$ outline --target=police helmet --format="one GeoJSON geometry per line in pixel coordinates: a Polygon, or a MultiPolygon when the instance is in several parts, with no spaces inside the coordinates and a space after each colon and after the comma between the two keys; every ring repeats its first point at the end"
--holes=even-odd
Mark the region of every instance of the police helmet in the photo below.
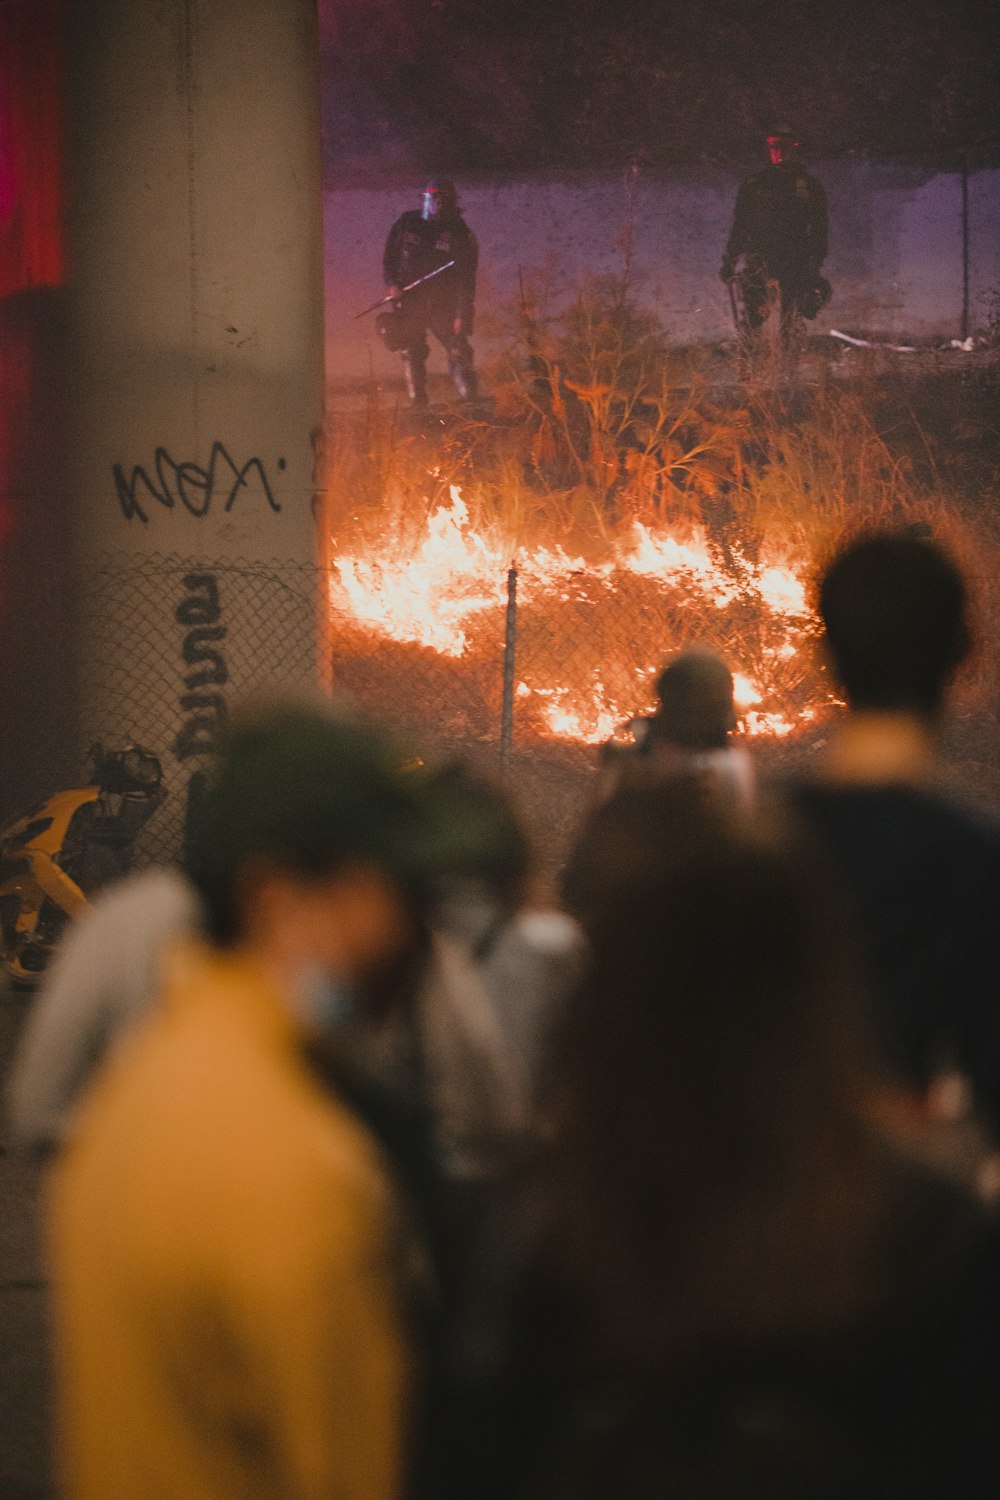
{"type": "Polygon", "coordinates": [[[431,177],[424,188],[422,195],[422,215],[426,220],[451,215],[457,210],[458,202],[457,190],[452,180],[446,177],[431,177]]]}
{"type": "Polygon", "coordinates": [[[777,165],[796,160],[801,147],[801,140],[797,132],[788,123],[780,122],[771,129],[766,137],[768,152],[772,164],[777,165]]]}

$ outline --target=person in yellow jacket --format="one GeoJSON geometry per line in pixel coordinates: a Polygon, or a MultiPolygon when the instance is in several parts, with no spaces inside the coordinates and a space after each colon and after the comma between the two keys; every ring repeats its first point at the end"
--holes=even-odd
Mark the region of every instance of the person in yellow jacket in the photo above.
{"type": "Polygon", "coordinates": [[[302,1056],[311,1037],[334,1033],[365,1007],[366,984],[406,946],[421,873],[430,865],[435,830],[385,746],[320,709],[295,705],[270,709],[235,729],[208,801],[194,876],[206,909],[210,943],[190,943],[172,954],[164,995],[114,1052],[93,1083],[52,1172],[49,1218],[62,1476],[68,1500],[391,1500],[401,1490],[411,1374],[398,1213],[387,1168],[374,1138],[345,1104],[319,1084],[302,1056]]]}

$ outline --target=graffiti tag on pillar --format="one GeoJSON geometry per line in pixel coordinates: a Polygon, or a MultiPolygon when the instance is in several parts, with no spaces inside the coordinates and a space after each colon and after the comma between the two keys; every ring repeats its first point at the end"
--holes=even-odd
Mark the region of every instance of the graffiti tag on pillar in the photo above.
{"type": "MultiPolygon", "coordinates": [[[[151,500],[168,510],[180,505],[196,518],[205,518],[214,506],[229,512],[242,492],[249,489],[251,480],[256,479],[270,509],[277,513],[283,508],[274,493],[262,460],[254,455],[239,466],[221,441],[214,441],[206,468],[192,461],[176,461],[164,447],[156,448],[151,475],[147,468],[135,465],[128,476],[122,464],[114,464],[112,470],[118,501],[127,520],[136,518],[147,524],[149,517],[146,507],[151,500]]],[[[276,463],[279,470],[285,470],[286,460],[280,457],[276,463]]]]}
{"type": "Polygon", "coordinates": [[[225,686],[229,680],[229,670],[220,646],[227,637],[227,627],[222,621],[222,611],[217,576],[209,572],[185,574],[182,581],[185,595],[175,611],[175,621],[188,629],[183,639],[181,653],[185,666],[196,669],[186,672],[183,681],[185,690],[178,699],[182,717],[182,726],[174,744],[174,752],[178,760],[212,753],[218,748],[219,738],[226,716],[226,702],[221,692],[205,690],[225,686]]]}

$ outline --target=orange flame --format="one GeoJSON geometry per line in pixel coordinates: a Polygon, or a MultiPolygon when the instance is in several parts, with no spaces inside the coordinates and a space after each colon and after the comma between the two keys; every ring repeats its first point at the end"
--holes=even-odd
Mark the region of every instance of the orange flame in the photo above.
{"type": "MultiPolygon", "coordinates": [[[[806,562],[772,554],[752,564],[740,557],[738,574],[719,566],[704,530],[691,525],[681,534],[632,522],[610,541],[601,560],[589,562],[558,547],[539,546],[517,548],[519,618],[538,616],[549,621],[556,637],[555,615],[578,607],[599,651],[599,622],[613,617],[628,638],[632,633],[622,592],[645,587],[653,600],[678,589],[692,609],[716,615],[750,601],[767,628],[767,642],[758,645],[755,659],[778,666],[795,664],[810,618],[802,575],[806,562]]],[[[417,538],[404,545],[401,536],[381,536],[375,546],[335,543],[329,602],[373,638],[424,647],[454,661],[470,657],[472,624],[496,615],[493,639],[502,641],[508,570],[514,548],[497,523],[474,527],[460,487],[451,485],[449,502],[432,511],[417,538]]],[[[604,666],[594,662],[571,671],[558,646],[549,646],[542,680],[530,679],[523,669],[516,690],[519,711],[526,711],[538,734],[585,743],[601,743],[625,720],[652,707],[654,678],[664,655],[659,641],[647,660],[604,666]]],[[[740,664],[734,672],[737,705],[746,734],[789,735],[815,711],[801,704],[792,717],[773,701],[756,675],[740,664]]]]}

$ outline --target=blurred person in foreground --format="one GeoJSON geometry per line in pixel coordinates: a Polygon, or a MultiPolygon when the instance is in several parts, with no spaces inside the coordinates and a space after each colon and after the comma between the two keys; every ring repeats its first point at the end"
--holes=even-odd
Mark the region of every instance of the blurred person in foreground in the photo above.
{"type": "Polygon", "coordinates": [[[652,715],[632,719],[625,727],[625,736],[608,741],[602,748],[597,787],[598,798],[606,798],[621,784],[632,784],[670,776],[699,776],[739,804],[751,801],[756,782],[751,757],[733,738],[737,725],[732,672],[722,657],[706,646],[692,646],[674,655],[662,670],[656,682],[657,708],[652,715]]]}
{"type": "Polygon", "coordinates": [[[854,902],[873,988],[873,1022],[883,1058],[898,1083],[922,1109],[956,1109],[954,1082],[969,1079],[978,1109],[995,1130],[1000,1102],[1000,828],[948,797],[940,786],[940,745],[951,683],[971,645],[967,589],[958,567],[940,546],[912,531],[868,534],[844,546],[826,570],[819,588],[819,608],[831,671],[847,702],[847,711],[837,720],[815,777],[792,788],[796,804],[825,840],[854,902]]]}
{"type": "MultiPolygon", "coordinates": [[[[421,1116],[443,1176],[456,1182],[482,1180],[506,1170],[530,1144],[531,1068],[548,992],[565,985],[579,939],[569,919],[556,912],[521,912],[516,909],[529,867],[527,840],[502,791],[456,766],[428,769],[421,765],[405,771],[408,785],[434,808],[440,848],[420,918],[421,944],[413,962],[386,973],[384,983],[407,989],[406,1003],[383,1007],[350,1032],[352,1063],[380,1092],[397,1100],[403,1115],[421,1116]]],[[[183,859],[181,865],[138,870],[102,893],[67,933],[33,1002],[6,1087],[7,1112],[17,1145],[44,1155],[72,1136],[78,1103],[106,1055],[152,1007],[160,989],[166,956],[178,940],[204,936],[204,903],[183,859]]],[[[200,796],[195,794],[185,846],[195,848],[200,796]]],[[[340,1068],[346,1037],[337,1036],[336,1067],[340,1068]]],[[[324,1070],[323,1048],[316,1046],[313,1061],[324,1070]]]]}
{"type": "Polygon", "coordinates": [[[880,1082],[867,1045],[846,917],[829,870],[802,834],[773,815],[763,822],[725,812],[696,785],[678,780],[621,792],[592,815],[590,875],[580,913],[592,947],[589,971],[565,1018],[553,1060],[557,1129],[538,1186],[534,1251],[522,1283],[492,1417],[481,1422],[464,1493],[527,1500],[662,1500],[907,1500],[995,1495],[1000,1472],[1000,1240],[990,1211],[964,1188],[899,1151],[881,1127],[880,1082]]]}
{"type": "Polygon", "coordinates": [[[373,735],[312,705],[285,704],[253,712],[233,727],[202,811],[202,832],[192,870],[209,938],[172,954],[164,994],[115,1050],[91,1087],[52,1174],[49,1233],[53,1277],[61,1452],[66,1494],[76,1500],[136,1497],[391,1497],[401,1491],[411,1366],[401,1214],[385,1155],[344,1092],[321,1086],[304,1056],[311,1042],[335,1051],[339,1036],[392,1000],[382,975],[406,956],[436,831],[386,747],[373,735]]]}
{"type": "MultiPolygon", "coordinates": [[[[431,920],[444,956],[449,954],[457,988],[479,989],[495,1025],[506,1062],[511,1097],[521,1100],[530,1151],[539,1130],[539,1070],[551,1021],[582,972],[585,946],[580,928],[568,914],[531,893],[532,854],[525,830],[506,788],[458,761],[441,767],[433,775],[432,791],[448,805],[448,822],[465,830],[461,845],[435,884],[431,920]]],[[[436,983],[448,980],[448,962],[441,963],[436,981],[432,972],[425,992],[429,1000],[436,983]]]]}
{"type": "Polygon", "coordinates": [[[462,1455],[477,1429],[467,1395],[482,1388],[484,1372],[492,1367],[494,1330],[513,1242],[521,1231],[522,1197],[543,1146],[547,1125],[542,1082],[551,1026],[584,968],[584,941],[576,921],[532,895],[532,849],[507,789],[462,761],[427,770],[423,789],[440,822],[450,829],[447,854],[432,884],[428,914],[428,953],[419,973],[412,1005],[396,1012],[372,1039],[368,1067],[399,1098],[411,1097],[430,1127],[439,1178],[424,1218],[437,1274],[438,1304],[421,1391],[423,1417],[411,1475],[411,1500],[440,1500],[456,1475],[463,1476],[462,1455]]]}

